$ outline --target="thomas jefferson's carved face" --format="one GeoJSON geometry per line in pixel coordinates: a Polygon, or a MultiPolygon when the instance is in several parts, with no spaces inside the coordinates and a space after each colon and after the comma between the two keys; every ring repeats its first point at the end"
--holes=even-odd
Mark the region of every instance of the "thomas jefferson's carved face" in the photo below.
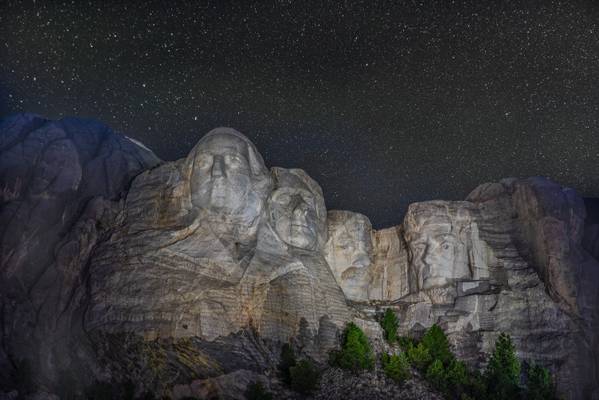
{"type": "Polygon", "coordinates": [[[323,245],[326,238],[326,210],[321,189],[303,170],[296,169],[272,168],[276,183],[276,189],[271,193],[268,204],[270,224],[281,240],[291,246],[309,250],[315,250],[323,245]]]}
{"type": "Polygon", "coordinates": [[[319,223],[316,209],[315,196],[307,190],[299,188],[284,187],[276,190],[271,196],[270,208],[271,212],[271,217],[276,231],[283,241],[293,246],[306,249],[315,249],[318,239],[317,224],[319,223]]]}

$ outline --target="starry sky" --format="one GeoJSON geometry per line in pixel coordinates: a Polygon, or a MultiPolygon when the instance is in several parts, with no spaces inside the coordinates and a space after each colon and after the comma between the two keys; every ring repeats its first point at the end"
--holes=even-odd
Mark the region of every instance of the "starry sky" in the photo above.
{"type": "Polygon", "coordinates": [[[196,1],[192,2],[162,1],[0,1],[0,116],[28,110],[53,119],[68,115],[96,118],[144,143],[165,161],[184,157],[202,135],[216,126],[231,126],[246,134],[259,148],[268,166],[301,167],[321,184],[328,209],[347,209],[367,214],[376,228],[400,223],[408,203],[433,199],[461,200],[480,183],[512,176],[543,175],[576,189],[584,196],[599,196],[599,4],[591,1],[330,1],[196,1]]]}

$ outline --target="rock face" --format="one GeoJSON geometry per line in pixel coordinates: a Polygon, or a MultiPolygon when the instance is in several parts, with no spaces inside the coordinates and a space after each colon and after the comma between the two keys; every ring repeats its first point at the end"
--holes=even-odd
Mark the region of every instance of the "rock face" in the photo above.
{"type": "MultiPolygon", "coordinates": [[[[546,366],[555,373],[560,391],[569,399],[599,398],[599,297],[598,229],[585,219],[585,205],[575,192],[542,178],[510,179],[478,186],[465,201],[433,201],[411,204],[402,225],[374,231],[366,216],[348,211],[327,211],[320,186],[301,169],[267,168],[255,146],[242,134],[228,127],[212,130],[181,160],[163,163],[145,147],[92,121],[73,119],[50,121],[27,113],[0,121],[0,305],[2,337],[0,349],[0,391],[24,390],[23,372],[31,372],[34,388],[66,397],[79,394],[95,381],[136,382],[137,395],[149,391],[180,397],[195,395],[237,398],[250,381],[263,380],[268,387],[272,382],[267,376],[277,364],[281,343],[291,342],[298,352],[322,362],[336,345],[345,323],[352,320],[361,325],[377,348],[385,347],[375,317],[381,308],[391,308],[399,315],[401,335],[417,335],[436,322],[445,329],[458,356],[480,368],[500,332],[509,332],[522,359],[546,366]],[[73,393],[59,392],[72,385],[73,393]]],[[[347,397],[347,388],[330,389],[347,397]]]]}
{"type": "Polygon", "coordinates": [[[39,382],[59,380],[60,370],[72,368],[71,360],[72,350],[84,347],[81,329],[76,316],[84,291],[85,271],[90,254],[98,241],[101,228],[98,223],[103,217],[110,219],[111,202],[118,200],[127,189],[132,178],[140,172],[157,165],[160,161],[153,153],[104,125],[90,120],[66,118],[59,121],[50,121],[33,114],[24,114],[1,120],[0,125],[0,305],[2,312],[2,349],[0,353],[0,381],[3,386],[14,383],[15,367],[30,370],[39,382]]]}
{"type": "Polygon", "coordinates": [[[85,322],[86,330],[112,332],[133,331],[147,338],[192,336],[210,340],[252,327],[262,338],[285,342],[293,338],[305,340],[304,346],[317,359],[337,344],[337,335],[350,315],[344,298],[321,252],[326,238],[326,210],[321,189],[304,171],[275,168],[269,173],[252,143],[233,129],[220,128],[207,133],[186,159],[163,165],[140,175],[133,183],[128,193],[120,221],[112,230],[111,237],[98,246],[90,263],[91,298],[85,322]]]}
{"type": "Polygon", "coordinates": [[[434,322],[440,323],[449,334],[460,356],[476,364],[482,352],[489,352],[499,331],[510,333],[522,358],[548,367],[553,370],[563,391],[573,398],[589,398],[597,389],[597,297],[583,277],[596,285],[599,264],[582,249],[578,225],[584,216],[571,190],[562,188],[544,179],[534,178],[481,185],[470,194],[467,202],[427,202],[410,206],[404,222],[405,235],[409,250],[410,268],[416,276],[419,290],[401,301],[399,306],[404,329],[414,332],[434,322]],[[546,227],[549,223],[573,228],[560,230],[561,236],[546,231],[543,241],[530,231],[536,227],[546,227]],[[562,294],[576,291],[577,306],[562,294]],[[537,205],[551,203],[560,206],[542,208],[537,205]],[[535,254],[551,254],[552,257],[535,258],[535,254]],[[546,273],[555,268],[562,273],[546,273]],[[525,212],[534,208],[535,213],[525,212]]]}
{"type": "Polygon", "coordinates": [[[396,300],[410,292],[410,282],[405,244],[401,227],[393,227],[377,231],[372,229],[371,223],[366,216],[348,211],[333,210],[328,213],[328,227],[329,237],[325,247],[325,257],[347,299],[356,302],[381,301],[391,301],[396,300]]]}

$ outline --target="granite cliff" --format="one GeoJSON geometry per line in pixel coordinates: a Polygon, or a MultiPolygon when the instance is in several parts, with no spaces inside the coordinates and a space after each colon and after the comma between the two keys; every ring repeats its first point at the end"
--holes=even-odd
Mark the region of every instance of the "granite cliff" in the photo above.
{"type": "Polygon", "coordinates": [[[145,146],[92,120],[74,119],[50,121],[28,113],[0,120],[0,392],[25,387],[23,376],[27,371],[29,388],[66,397],[81,395],[94,382],[134,382],[135,393],[154,392],[178,398],[191,395],[237,398],[249,381],[263,379],[267,385],[276,385],[270,374],[277,363],[281,343],[291,342],[298,352],[324,363],[328,351],[338,346],[340,332],[349,320],[362,326],[376,347],[384,347],[376,316],[389,307],[399,316],[401,335],[418,336],[435,322],[444,328],[457,355],[474,367],[481,367],[500,331],[511,334],[521,359],[548,367],[555,374],[560,392],[568,399],[599,398],[599,235],[595,224],[585,223],[586,208],[576,192],[543,178],[511,179],[480,185],[463,201],[433,201],[411,204],[402,225],[374,231],[366,215],[326,209],[321,187],[301,169],[267,168],[255,146],[242,134],[230,128],[218,128],[203,136],[185,159],[163,163],[145,146]]]}

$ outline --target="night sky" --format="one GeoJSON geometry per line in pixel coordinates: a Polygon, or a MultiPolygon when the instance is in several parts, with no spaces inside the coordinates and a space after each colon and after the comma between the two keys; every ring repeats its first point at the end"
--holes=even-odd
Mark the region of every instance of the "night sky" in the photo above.
{"type": "Polygon", "coordinates": [[[321,1],[235,2],[115,2],[4,1],[0,1],[0,116],[28,110],[53,119],[68,115],[93,117],[145,143],[166,161],[183,157],[203,134],[217,126],[231,126],[246,134],[258,146],[268,166],[301,167],[322,185],[328,209],[341,208],[365,213],[377,227],[400,223],[409,202],[434,199],[462,199],[480,183],[512,176],[545,175],[588,196],[599,196],[599,3],[565,1],[519,2],[486,1],[327,2],[321,1]]]}

